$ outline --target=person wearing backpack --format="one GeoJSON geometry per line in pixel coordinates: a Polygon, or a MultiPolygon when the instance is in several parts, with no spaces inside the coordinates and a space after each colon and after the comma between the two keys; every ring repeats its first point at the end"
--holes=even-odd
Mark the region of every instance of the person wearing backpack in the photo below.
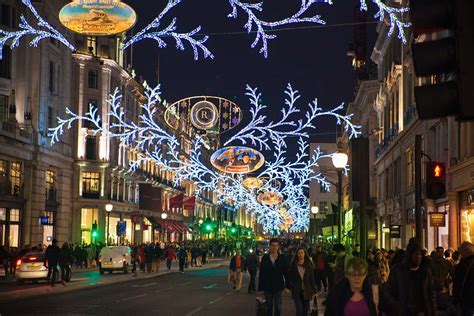
{"type": "Polygon", "coordinates": [[[324,291],[327,292],[327,279],[325,271],[326,270],[325,261],[325,254],[322,250],[320,246],[318,246],[316,251],[313,257],[314,267],[315,265],[315,272],[314,270],[316,284],[318,292],[321,292],[322,288],[323,285],[324,287],[324,291]]]}

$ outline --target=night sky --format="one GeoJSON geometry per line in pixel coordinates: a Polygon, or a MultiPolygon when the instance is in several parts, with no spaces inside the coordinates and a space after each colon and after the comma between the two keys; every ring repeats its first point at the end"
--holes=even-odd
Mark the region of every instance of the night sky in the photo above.
{"type": "MultiPolygon", "coordinates": [[[[245,110],[249,105],[244,95],[246,84],[260,88],[265,103],[273,115],[277,115],[283,103],[283,90],[289,82],[303,94],[303,105],[317,97],[322,108],[332,108],[343,102],[350,102],[353,98],[354,80],[355,76],[351,64],[351,58],[347,56],[349,44],[353,39],[353,26],[341,26],[311,29],[290,30],[277,33],[278,38],[269,42],[269,58],[265,59],[258,49],[250,49],[256,34],[240,34],[232,35],[223,33],[242,32],[247,17],[240,10],[238,19],[227,18],[232,9],[226,0],[222,0],[183,1],[164,21],[168,22],[174,17],[178,17],[178,31],[186,32],[201,24],[204,33],[219,33],[208,39],[207,46],[215,56],[214,60],[206,60],[194,61],[191,48],[183,52],[176,50],[173,39],[167,39],[169,46],[165,49],[158,49],[156,42],[152,40],[145,40],[133,46],[134,69],[153,86],[159,77],[164,97],[169,103],[193,95],[216,95],[233,100],[245,110]]],[[[332,6],[325,4],[315,4],[312,13],[320,14],[329,24],[353,23],[354,18],[354,9],[359,0],[336,1],[332,6]]],[[[165,7],[165,1],[126,0],[138,13],[138,22],[133,31],[138,31],[152,20],[165,7]]],[[[300,0],[265,1],[263,16],[270,20],[280,19],[298,11],[300,0]]],[[[327,122],[321,122],[320,128],[311,133],[335,132],[335,125],[332,120],[327,122]]],[[[375,38],[375,24],[368,24],[369,38],[375,38]]],[[[290,27],[299,27],[308,25],[293,25],[290,27]]],[[[331,136],[331,140],[335,140],[335,136],[331,136]]],[[[368,50],[370,55],[371,45],[368,50]]]]}

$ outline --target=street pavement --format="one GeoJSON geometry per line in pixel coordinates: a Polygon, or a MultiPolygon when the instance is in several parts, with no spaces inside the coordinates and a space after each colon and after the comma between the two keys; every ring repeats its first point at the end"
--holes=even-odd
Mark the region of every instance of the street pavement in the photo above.
{"type": "MultiPolygon", "coordinates": [[[[59,286],[52,289],[45,286],[40,296],[23,298],[20,293],[26,289],[16,289],[6,293],[13,293],[13,296],[3,300],[0,304],[0,315],[7,315],[141,315],[145,314],[165,316],[217,315],[255,315],[255,294],[247,294],[248,275],[244,275],[244,284],[240,292],[234,291],[231,285],[227,284],[228,261],[201,268],[187,270],[184,274],[176,273],[169,273],[147,277],[130,277],[125,281],[98,286],[85,286],[69,292],[55,292],[59,286]]],[[[283,302],[283,315],[295,315],[293,303],[289,295],[285,294],[283,302]]],[[[105,275],[98,278],[97,282],[121,276],[110,275],[105,275]]],[[[0,299],[6,292],[1,292],[0,299]]]]}

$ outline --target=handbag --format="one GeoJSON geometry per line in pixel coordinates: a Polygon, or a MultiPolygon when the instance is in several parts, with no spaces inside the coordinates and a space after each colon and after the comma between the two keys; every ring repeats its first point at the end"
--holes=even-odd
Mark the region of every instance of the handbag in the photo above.
{"type": "Polygon", "coordinates": [[[266,316],[267,314],[267,308],[265,299],[260,297],[257,297],[256,300],[256,315],[259,316],[266,316]]]}

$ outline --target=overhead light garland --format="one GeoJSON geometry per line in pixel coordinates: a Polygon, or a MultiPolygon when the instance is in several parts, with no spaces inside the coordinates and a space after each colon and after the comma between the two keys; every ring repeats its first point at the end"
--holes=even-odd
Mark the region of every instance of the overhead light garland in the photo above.
{"type": "Polygon", "coordinates": [[[14,31],[8,31],[0,29],[0,35],[3,35],[0,39],[0,59],[3,59],[3,50],[7,42],[11,40],[10,48],[13,49],[19,46],[20,40],[23,36],[34,36],[33,40],[30,41],[30,46],[37,47],[40,41],[47,38],[55,39],[62,43],[71,50],[75,51],[76,49],[62,34],[43,19],[32,4],[30,0],[22,0],[22,2],[35,17],[37,20],[37,28],[30,25],[23,14],[20,15],[20,22],[19,26],[20,30],[14,31]]]}
{"type": "MultiPolygon", "coordinates": [[[[301,97],[289,84],[286,92],[288,97],[282,110],[283,118],[266,130],[264,135],[254,134],[255,144],[264,147],[264,139],[269,140],[268,149],[273,152],[273,158],[267,161],[257,178],[262,179],[262,186],[257,189],[248,189],[244,184],[246,177],[240,174],[225,173],[215,170],[202,160],[202,142],[200,136],[194,137],[188,159],[184,159],[179,152],[180,144],[177,138],[163,129],[156,120],[161,101],[159,87],[146,89],[145,95],[148,101],[141,105],[142,111],[137,122],[129,121],[121,104],[122,95],[117,87],[108,100],[111,109],[107,119],[102,122],[97,108],[90,106],[88,112],[81,116],[66,108],[67,119],[58,118],[58,126],[50,129],[51,144],[58,142],[65,129],[70,129],[75,122],[88,121],[94,133],[119,140],[121,146],[128,147],[140,153],[129,164],[130,171],[136,170],[146,162],[151,161],[173,172],[175,186],[184,181],[193,181],[197,186],[197,196],[205,191],[218,192],[219,203],[226,203],[230,198],[237,208],[243,207],[248,212],[254,215],[266,230],[280,229],[287,226],[291,231],[302,230],[308,228],[309,212],[309,205],[304,192],[309,188],[309,183],[313,181],[329,190],[330,184],[324,174],[316,171],[322,159],[330,159],[333,154],[323,154],[319,148],[310,154],[307,141],[308,130],[317,127],[311,122],[322,115],[335,117],[338,124],[343,125],[351,138],[360,135],[360,126],[354,125],[351,121],[352,116],[336,113],[343,108],[340,106],[330,111],[323,112],[315,105],[304,113],[304,118],[295,122],[291,117],[300,112],[295,101],[301,97]],[[272,191],[284,198],[285,212],[280,212],[280,205],[266,205],[258,202],[258,192],[272,191]],[[286,155],[288,136],[298,136],[298,150],[296,154],[286,155]],[[284,219],[292,218],[290,226],[284,219]],[[161,152],[162,148],[167,148],[166,153],[161,152]],[[284,133],[285,127],[289,133],[284,133]]],[[[250,134],[266,121],[262,106],[257,112],[257,90],[247,87],[253,114],[251,122],[242,128],[250,134]]],[[[241,132],[237,132],[233,141],[243,143],[248,141],[241,132]]]]}
{"type": "MultiPolygon", "coordinates": [[[[236,19],[240,9],[248,18],[244,26],[247,33],[256,33],[256,37],[251,45],[252,49],[260,45],[260,52],[265,58],[269,55],[268,41],[275,39],[276,35],[271,33],[282,26],[301,23],[325,25],[326,21],[319,15],[305,16],[313,4],[333,4],[333,0],[302,0],[299,10],[291,16],[275,21],[265,21],[258,17],[263,11],[263,2],[253,3],[244,2],[239,0],[228,0],[232,10],[228,17],[236,19]]],[[[161,27],[163,18],[174,8],[180,4],[183,0],[168,0],[167,5],[152,22],[124,43],[121,49],[126,49],[131,45],[145,39],[154,39],[160,48],[168,47],[165,38],[173,38],[177,49],[184,51],[186,42],[192,47],[195,61],[201,57],[213,59],[214,55],[206,46],[209,36],[201,34],[201,25],[191,31],[182,33],[177,32],[177,19],[173,18],[170,24],[165,27],[161,27]]],[[[2,51],[8,40],[12,41],[11,49],[18,47],[21,37],[28,35],[35,36],[29,45],[37,46],[40,41],[46,38],[54,38],[69,48],[74,51],[75,47],[66,37],[44,20],[38,13],[29,0],[22,0],[22,3],[36,16],[38,28],[35,28],[29,24],[24,15],[20,16],[20,30],[14,31],[0,30],[0,35],[4,35],[0,39],[0,60],[2,51]]],[[[369,0],[379,9],[374,17],[381,21],[386,21],[389,25],[388,36],[392,36],[397,30],[399,39],[406,43],[407,41],[405,30],[412,25],[406,21],[406,13],[410,11],[408,7],[394,7],[387,5],[381,0],[369,0]]],[[[368,11],[368,0],[360,0],[360,10],[368,11]]]]}

